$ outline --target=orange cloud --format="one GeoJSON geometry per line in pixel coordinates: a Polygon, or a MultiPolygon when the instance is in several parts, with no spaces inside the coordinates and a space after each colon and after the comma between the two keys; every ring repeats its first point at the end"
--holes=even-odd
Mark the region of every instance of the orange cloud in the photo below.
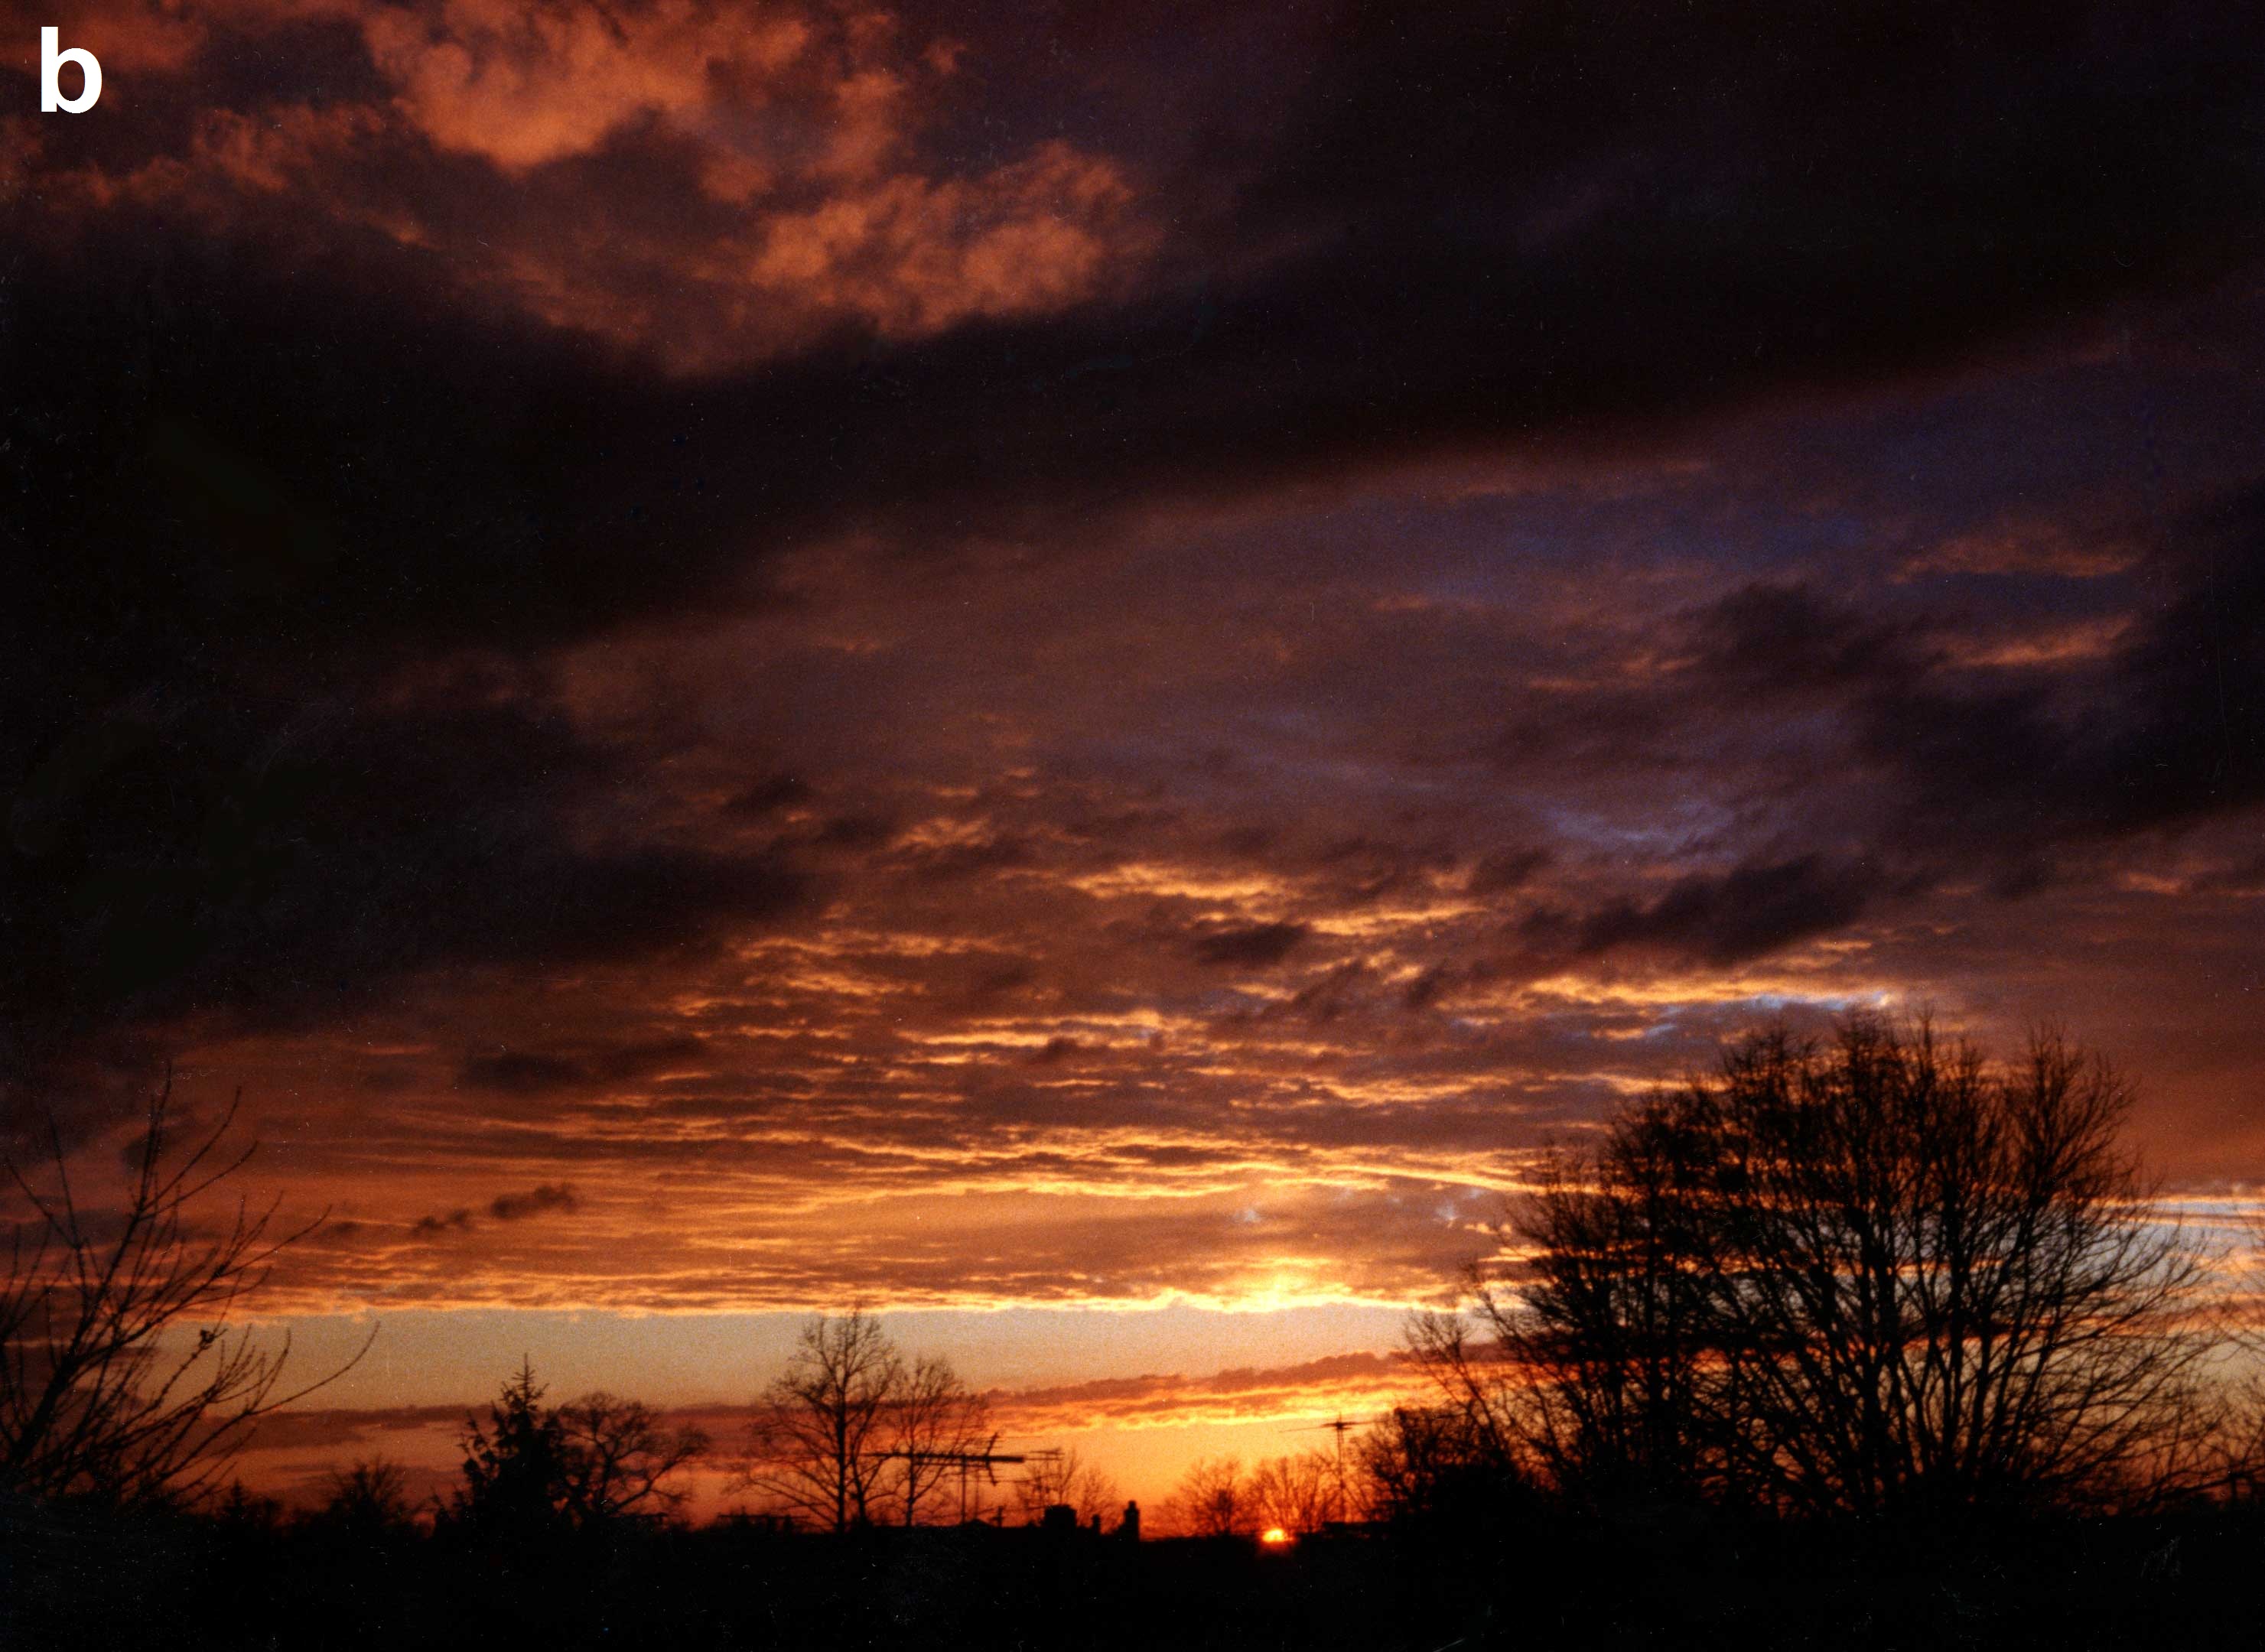
{"type": "Polygon", "coordinates": [[[220,22],[121,0],[92,0],[66,21],[121,71],[114,103],[128,123],[98,163],[67,151],[20,153],[10,167],[38,180],[55,223],[130,204],[185,207],[215,229],[280,231],[296,244],[370,235],[430,254],[418,267],[470,298],[645,353],[682,370],[729,367],[798,349],[845,327],[907,339],[981,319],[1042,315],[1128,290],[1147,270],[1162,238],[1123,163],[1056,139],[976,164],[928,142],[961,55],[952,41],[914,38],[888,12],[838,13],[708,0],[526,7],[507,0],[443,0],[417,6],[372,0],[250,0],[225,19],[237,31],[344,25],[361,42],[375,90],[311,100],[288,78],[260,94],[208,87],[204,57],[220,22]],[[154,121],[135,154],[135,97],[169,85],[200,113],[186,127],[154,121]]]}
{"type": "Polygon", "coordinates": [[[2102,537],[2061,522],[2041,519],[2014,520],[1982,531],[1962,534],[1940,542],[1904,559],[1898,578],[1948,574],[2040,575],[2074,579],[2098,579],[2123,571],[2138,563],[2142,549],[2130,538],[2116,534],[2102,537]]]}
{"type": "Polygon", "coordinates": [[[623,125],[647,116],[693,127],[724,115],[731,88],[757,87],[790,65],[811,42],[810,25],[776,9],[715,5],[677,0],[631,7],[561,6],[530,8],[510,0],[446,0],[437,11],[389,5],[373,8],[360,20],[375,63],[396,84],[402,113],[439,147],[476,154],[514,172],[587,152],[623,125]]]}
{"type": "Polygon", "coordinates": [[[939,331],[967,319],[1048,311],[1074,303],[1111,285],[1115,262],[1147,253],[1154,238],[1133,217],[1132,191],[1118,168],[1054,142],[1027,158],[976,178],[931,181],[906,174],[768,222],[749,273],[761,285],[788,297],[861,318],[885,335],[902,337],[939,331]]]}
{"type": "Polygon", "coordinates": [[[1235,1423],[1310,1415],[1318,1410],[1362,1415],[1380,1411],[1419,1389],[1423,1379],[1402,1355],[1360,1350],[1277,1368],[1241,1368],[1191,1378],[1174,1374],[1103,1379],[1044,1388],[996,1391],[987,1396],[995,1412],[1019,1433],[1037,1437],[1094,1430],[1235,1423]]]}

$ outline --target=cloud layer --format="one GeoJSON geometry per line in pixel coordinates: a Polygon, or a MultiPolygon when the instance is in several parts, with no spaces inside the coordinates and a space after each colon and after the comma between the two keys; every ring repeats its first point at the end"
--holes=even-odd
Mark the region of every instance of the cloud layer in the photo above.
{"type": "Polygon", "coordinates": [[[1997,1037],[2057,1015],[2138,1071],[2149,1146],[2188,1183],[2254,1176],[2256,916],[2265,889],[2265,592],[2255,29],[2225,7],[1501,8],[1039,17],[1021,7],[885,13],[670,0],[613,7],[259,0],[208,13],[92,0],[57,14],[108,66],[100,116],[8,126],[1,688],[0,1042],[10,1123],[60,1097],[80,1131],[163,1050],[200,1100],[242,1085],[278,1186],[331,1220],[280,1279],[293,1306],[797,1307],[824,1303],[1408,1303],[1451,1288],[1540,1148],[1759,1017],[1927,1002],[1997,1037]]]}

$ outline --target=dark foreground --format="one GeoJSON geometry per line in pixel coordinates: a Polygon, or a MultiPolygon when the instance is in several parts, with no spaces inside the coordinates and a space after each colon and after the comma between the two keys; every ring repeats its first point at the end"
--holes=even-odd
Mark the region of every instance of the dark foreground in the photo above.
{"type": "Polygon", "coordinates": [[[1537,1519],[1494,1528],[1325,1534],[1279,1553],[1234,1539],[1127,1543],[1088,1533],[987,1528],[878,1532],[848,1540],[735,1528],[558,1532],[536,1540],[280,1525],[269,1518],[108,1517],[19,1507],[0,1517],[0,1647],[33,1648],[2108,1648],[2265,1647],[2265,1521],[2247,1511],[2201,1510],[2169,1517],[1902,1531],[1732,1526],[1717,1518],[1537,1519]]]}

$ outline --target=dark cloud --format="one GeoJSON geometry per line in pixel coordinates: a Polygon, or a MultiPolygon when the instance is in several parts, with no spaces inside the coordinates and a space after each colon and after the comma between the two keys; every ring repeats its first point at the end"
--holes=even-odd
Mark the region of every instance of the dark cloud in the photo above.
{"type": "Polygon", "coordinates": [[[2219,519],[2189,528],[2195,544],[2159,573],[2152,600],[2125,640],[2096,666],[2000,685],[1936,672],[1884,673],[1860,701],[1865,753],[1894,767],[1906,795],[1902,833],[1915,845],[1957,855],[1984,845],[2011,859],[2138,832],[2179,827],[2265,799],[2265,500],[2251,495],[2213,513],[2219,519]]]}
{"type": "Polygon", "coordinates": [[[0,1037],[117,1065],[176,1044],[202,1098],[243,1073],[302,1190],[360,1222],[295,1270],[293,1302],[735,1308],[754,1303],[1414,1299],[1469,1259],[1532,1149],[1780,1007],[1929,996],[1992,1031],[2038,1013],[2130,1032],[2213,1171],[2256,1159],[2224,1116],[2254,1076],[2260,547],[2250,506],[2195,506],[2258,474],[2256,21],[2231,8],[1315,9],[953,8],[964,72],[899,77],[916,108],[836,135],[823,64],[777,84],[679,45],[643,3],[547,13],[623,76],[527,62],[460,107],[372,48],[353,0],[335,26],[266,28],[252,0],[171,62],[117,63],[103,121],[47,123],[0,157],[0,1037]],[[751,226],[778,229],[809,273],[764,287],[751,226]],[[1030,236],[1023,255],[969,262],[970,237],[1030,236]],[[619,87],[659,85],[655,106],[606,113],[619,87]]]}
{"type": "Polygon", "coordinates": [[[2112,640],[2077,659],[2011,665],[1965,659],[1953,648],[1957,616],[1944,613],[1889,622],[1800,586],[1750,586],[1710,608],[1699,622],[1700,670],[1743,704],[1791,723],[1825,709],[1847,732],[1837,789],[1872,796],[1862,826],[1873,860],[1902,867],[1915,886],[1979,875],[2006,893],[2036,888],[2063,856],[2138,833],[2179,829],[2265,801],[2265,502],[2247,492],[2198,510],[2174,526],[2175,542],[2138,571],[2132,609],[2117,617],[2112,640]]]}
{"type": "Polygon", "coordinates": [[[446,962],[623,955],[704,935],[718,923],[773,917],[793,907],[803,884],[790,867],[763,856],[727,857],[657,842],[586,843],[578,812],[606,804],[607,768],[555,715],[531,704],[394,708],[331,695],[308,702],[229,696],[222,683],[173,681],[98,710],[36,755],[16,798],[5,884],[0,891],[11,935],[0,979],[19,1029],[99,1030],[108,1019],[227,1011],[267,1019],[334,1015],[391,976],[446,962]]]}
{"type": "MultiPolygon", "coordinates": [[[[575,1213],[582,1208],[581,1202],[570,1184],[544,1183],[524,1192],[499,1194],[488,1204],[485,1213],[496,1222],[514,1223],[537,1216],[575,1213]]],[[[474,1211],[461,1206],[447,1212],[422,1215],[411,1226],[411,1234],[419,1239],[433,1239],[471,1232],[477,1225],[474,1211]]],[[[326,1232],[343,1241],[361,1237],[370,1230],[366,1223],[334,1224],[326,1232]]]]}
{"type": "Polygon", "coordinates": [[[464,1427],[465,1405],[426,1405],[361,1409],[292,1409],[272,1412],[260,1420],[257,1432],[259,1448],[268,1450],[367,1446],[373,1436],[427,1430],[444,1430],[451,1439],[464,1427]]]}
{"type": "Polygon", "coordinates": [[[1549,863],[1552,857],[1549,850],[1534,847],[1497,849],[1479,858],[1471,868],[1466,884],[1473,895],[1500,895],[1520,888],[1549,863]]]}
{"type": "Polygon", "coordinates": [[[601,1080],[616,1081],[646,1078],[672,1066],[699,1063],[708,1053],[708,1047],[701,1038],[687,1035],[628,1041],[598,1049],[590,1059],[591,1068],[601,1080]]]}
{"type": "Polygon", "coordinates": [[[868,813],[839,815],[826,820],[812,840],[817,847],[833,850],[858,851],[879,848],[888,843],[899,829],[899,823],[885,816],[868,813]]]}
{"type": "Polygon", "coordinates": [[[568,1049],[543,1051],[506,1050],[468,1054],[457,1070],[457,1082],[465,1088],[520,1096],[542,1096],[595,1083],[617,1083],[647,1078],[672,1064],[698,1062],[707,1048],[697,1037],[680,1037],[635,1040],[612,1044],[578,1044],[568,1049]]]}
{"type": "Polygon", "coordinates": [[[511,1051],[468,1057],[459,1070],[459,1081],[466,1087],[511,1095],[540,1095],[586,1082],[587,1072],[579,1062],[555,1056],[511,1051]]]}
{"type": "Polygon", "coordinates": [[[573,1213],[580,1205],[571,1186],[543,1183],[524,1193],[499,1195],[490,1203],[490,1212],[497,1220],[509,1222],[550,1213],[573,1213]]]}
{"type": "Polygon", "coordinates": [[[1307,927],[1297,922],[1276,921],[1227,928],[1197,937],[1192,943],[1192,954],[1200,964],[1215,966],[1265,967],[1282,962],[1307,936],[1307,927]]]}
{"type": "Polygon", "coordinates": [[[793,775],[779,775],[758,782],[729,798],[723,807],[725,813],[756,818],[766,817],[780,810],[809,801],[814,794],[809,783],[793,775]]]}
{"type": "Polygon", "coordinates": [[[1861,914],[1875,887],[1876,877],[1859,867],[1834,865],[1814,855],[1783,862],[1738,866],[1722,875],[1686,875],[1650,901],[1616,900],[1576,917],[1545,909],[1531,915],[1519,925],[1523,938],[1552,951],[1562,948],[1577,957],[1597,957],[1624,950],[1651,950],[1713,964],[1735,964],[1767,954],[1792,942],[1842,928],[1861,914]]]}
{"type": "MultiPolygon", "coordinates": [[[[414,245],[375,228],[411,200],[486,225],[515,191],[624,224],[654,199],[696,200],[696,150],[655,140],[627,163],[599,144],[538,172],[506,152],[394,130],[356,171],[382,192],[349,220],[310,210],[324,188],[237,191],[216,215],[19,189],[8,277],[2,784],[15,800],[1,902],[13,941],[1,992],[47,1043],[209,1008],[303,1014],[439,961],[625,954],[783,911],[798,889],[790,867],[688,848],[602,844],[580,814],[637,777],[545,710],[460,683],[441,711],[401,710],[403,674],[470,656],[514,669],[578,639],[760,596],[766,551],[819,532],[1047,521],[1507,440],[1619,447],[1726,406],[1952,359],[2077,308],[2204,278],[2252,245],[2260,215],[2254,28],[2232,8],[1895,6],[1716,11],[1432,7],[1416,20],[1351,8],[1298,41],[1248,117],[1212,122],[1203,166],[1081,105],[1089,150],[1120,145],[1187,225],[1140,284],[1038,313],[985,311],[929,330],[820,329],[758,366],[674,379],[622,347],[525,317],[444,216],[414,245]]],[[[1873,745],[1911,769],[1920,809],[2014,836],[2021,810],[2139,824],[2242,792],[2244,753],[2189,711],[2239,649],[2244,588],[2196,595],[2127,670],[2145,722],[2087,761],[2031,697],[1911,691],[1876,705],[1873,745]],[[2044,792],[1992,785],[2009,753],[2044,792]]],[[[84,149],[26,162],[125,175],[191,142],[192,113],[288,103],[395,121],[381,69],[349,28],[244,19],[167,70],[140,69],[135,109],[84,149]]],[[[1175,23],[1162,15],[1103,32],[1133,85],[1161,86],[1175,23]]],[[[1782,684],[1876,669],[1858,639],[1774,663],[1782,684]]],[[[939,880],[1021,865],[1028,848],[1007,838],[928,855],[939,880]]],[[[1278,962],[1296,937],[1275,925],[1200,942],[1206,962],[1278,962]]],[[[1724,667],[1768,669],[1747,645],[1788,617],[1725,610],[1724,667]]],[[[1711,934],[1698,890],[1614,924],[1711,934]]],[[[817,835],[830,853],[878,847],[881,819],[839,815],[817,835]]],[[[739,789],[729,812],[754,819],[805,797],[802,780],[739,789]]],[[[1260,32],[1215,25],[1223,77],[1260,32]]],[[[1036,135],[1067,117],[1068,104],[1015,113],[1036,135]]],[[[1783,930],[1796,909],[1855,911],[1794,888],[1783,930]]]]}
{"type": "Polygon", "coordinates": [[[1755,583],[1730,593],[1701,615],[1697,630],[1701,668],[1732,691],[1763,696],[1773,710],[1790,713],[1801,697],[1861,684],[1884,671],[1908,668],[1910,638],[1883,622],[1830,606],[1805,586],[1755,583]]]}

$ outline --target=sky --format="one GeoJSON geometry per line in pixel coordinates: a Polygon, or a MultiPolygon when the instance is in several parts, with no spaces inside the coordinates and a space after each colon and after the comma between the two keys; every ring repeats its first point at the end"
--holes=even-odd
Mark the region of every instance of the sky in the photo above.
{"type": "Polygon", "coordinates": [[[2174,1197],[2241,1202],[2264,1177],[2265,145],[2257,25],[2226,5],[815,6],[702,0],[55,0],[50,19],[105,66],[93,113],[39,115],[33,30],[0,32],[0,1124],[56,1117],[74,1153],[103,1163],[167,1061],[184,1110],[259,1144],[245,1183],[314,1226],[259,1303],[309,1368],[377,1343],[263,1452],[278,1485],[372,1449],[442,1468],[460,1416],[528,1356],[560,1394],[603,1386],[732,1424],[810,1312],[860,1305],[991,1393],[1016,1440],[1073,1441],[1147,1499],[1200,1451],[1273,1455],[1400,1391],[1399,1328],[1487,1255],[1536,1157],[1759,1022],[1924,1009],[2001,1050],[2057,1023],[2136,1080],[2135,1139],[2174,1197]]]}

